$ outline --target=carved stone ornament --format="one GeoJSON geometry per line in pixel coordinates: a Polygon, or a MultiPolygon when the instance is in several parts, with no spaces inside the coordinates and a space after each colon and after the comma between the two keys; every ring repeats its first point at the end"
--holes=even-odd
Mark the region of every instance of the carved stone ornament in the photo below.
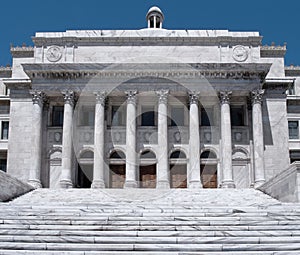
{"type": "Polygon", "coordinates": [[[192,92],[189,94],[190,104],[198,104],[199,102],[200,92],[192,92]]]}
{"type": "Polygon", "coordinates": [[[157,96],[158,94],[159,99],[159,103],[167,104],[168,98],[169,90],[165,89],[160,90],[156,91],[157,96]]]}
{"type": "Polygon", "coordinates": [[[33,90],[29,92],[32,96],[33,105],[34,104],[44,105],[42,104],[47,101],[47,98],[45,93],[41,91],[37,90],[33,90]]]}
{"type": "Polygon", "coordinates": [[[47,51],[46,56],[48,60],[48,61],[52,62],[56,62],[60,60],[62,56],[62,48],[58,46],[51,46],[47,51]]]}
{"type": "Polygon", "coordinates": [[[232,92],[233,91],[221,91],[220,93],[219,91],[219,96],[221,104],[230,104],[230,100],[232,92]]]}
{"type": "Polygon", "coordinates": [[[74,106],[76,99],[76,93],[74,91],[70,90],[66,90],[61,92],[63,95],[63,96],[65,104],[71,104],[69,105],[74,106]]]}
{"type": "Polygon", "coordinates": [[[127,98],[127,103],[136,104],[137,97],[136,96],[138,92],[135,90],[128,90],[130,91],[125,91],[127,98]]]}
{"type": "Polygon", "coordinates": [[[252,98],[252,104],[258,104],[256,103],[260,104],[262,103],[263,93],[264,95],[264,90],[262,89],[257,89],[259,90],[255,90],[251,92],[252,98]]]}
{"type": "Polygon", "coordinates": [[[103,106],[105,106],[106,99],[107,93],[106,91],[99,91],[101,92],[97,91],[99,92],[94,92],[94,94],[96,97],[96,103],[101,104],[103,106]]]}
{"type": "Polygon", "coordinates": [[[181,140],[181,136],[180,132],[175,132],[174,134],[174,138],[176,142],[180,142],[181,140]]]}
{"type": "Polygon", "coordinates": [[[244,46],[240,45],[239,45],[233,48],[233,55],[232,55],[234,60],[236,60],[238,62],[243,62],[247,60],[248,56],[248,51],[244,46]]]}

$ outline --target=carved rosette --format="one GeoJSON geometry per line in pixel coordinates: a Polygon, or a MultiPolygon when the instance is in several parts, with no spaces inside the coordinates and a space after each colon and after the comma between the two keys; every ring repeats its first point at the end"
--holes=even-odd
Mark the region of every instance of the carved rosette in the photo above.
{"type": "Polygon", "coordinates": [[[190,104],[197,104],[197,106],[199,102],[200,92],[191,92],[189,95],[190,104]]]}
{"type": "Polygon", "coordinates": [[[127,98],[127,103],[134,104],[135,106],[137,99],[137,93],[139,93],[135,90],[128,90],[130,91],[125,91],[127,98]]]}
{"type": "Polygon", "coordinates": [[[46,102],[47,102],[47,98],[46,94],[42,91],[38,90],[33,90],[31,91],[30,92],[31,96],[32,94],[32,98],[33,104],[37,104],[41,106],[46,102]]]}
{"type": "Polygon", "coordinates": [[[220,91],[219,94],[220,103],[223,104],[230,104],[230,102],[232,91],[220,91]]]}
{"type": "Polygon", "coordinates": [[[162,104],[167,104],[169,92],[169,90],[165,89],[160,90],[156,91],[157,96],[158,94],[159,99],[159,103],[162,104]]]}
{"type": "Polygon", "coordinates": [[[96,97],[96,103],[98,104],[102,104],[100,105],[105,106],[106,101],[107,93],[106,91],[97,91],[99,92],[94,92],[94,94],[96,97]]]}
{"type": "Polygon", "coordinates": [[[251,92],[252,100],[252,104],[260,104],[262,103],[263,93],[264,95],[264,90],[262,89],[258,89],[256,90],[255,90],[251,92]]]}
{"type": "Polygon", "coordinates": [[[64,95],[63,96],[65,104],[70,104],[71,106],[75,106],[74,105],[76,101],[77,97],[75,92],[71,90],[67,90],[60,92],[64,95]]]}

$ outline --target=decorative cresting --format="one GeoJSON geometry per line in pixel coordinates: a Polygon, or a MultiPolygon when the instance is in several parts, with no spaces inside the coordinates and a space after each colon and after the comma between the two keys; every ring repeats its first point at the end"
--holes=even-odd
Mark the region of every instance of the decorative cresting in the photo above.
{"type": "Polygon", "coordinates": [[[157,175],[157,189],[166,189],[170,188],[170,183],[168,155],[168,107],[167,102],[168,104],[168,98],[169,90],[165,89],[160,90],[156,91],[158,98],[158,145],[159,149],[157,167],[158,170],[157,175]]]}
{"type": "Polygon", "coordinates": [[[96,103],[101,104],[101,106],[105,106],[106,101],[107,97],[107,92],[105,91],[97,91],[99,92],[94,92],[94,94],[96,97],[96,103]]]}
{"type": "Polygon", "coordinates": [[[251,92],[252,104],[256,104],[256,103],[260,104],[262,103],[262,99],[265,91],[264,89],[258,89],[256,90],[255,90],[251,92]]]}
{"type": "Polygon", "coordinates": [[[137,90],[127,90],[129,91],[125,91],[125,93],[127,97],[127,104],[133,104],[135,105],[137,101],[137,92],[138,94],[137,90]]]}
{"type": "Polygon", "coordinates": [[[160,90],[156,91],[156,95],[157,94],[159,99],[159,103],[167,104],[168,100],[169,90],[165,89],[160,90]]]}
{"type": "Polygon", "coordinates": [[[200,175],[200,145],[199,122],[199,110],[198,106],[200,94],[200,92],[194,92],[196,91],[189,93],[190,104],[190,108],[189,115],[190,113],[189,124],[189,145],[190,163],[190,167],[188,175],[189,177],[188,188],[199,189],[197,188],[202,188],[201,180],[200,175]]]}
{"type": "Polygon", "coordinates": [[[232,96],[232,91],[220,91],[219,94],[220,103],[223,104],[230,104],[231,94],[232,96]]]}
{"type": "Polygon", "coordinates": [[[64,90],[60,92],[63,94],[63,97],[65,104],[70,104],[73,108],[74,106],[74,105],[77,99],[77,95],[76,92],[75,92],[71,90],[64,90]]]}
{"type": "Polygon", "coordinates": [[[220,90],[219,95],[221,106],[221,144],[222,166],[222,178],[223,176],[222,184],[222,188],[235,188],[235,185],[233,180],[232,157],[232,142],[231,125],[230,104],[230,100],[232,92],[230,91],[221,91],[220,90]]]}
{"type": "Polygon", "coordinates": [[[262,110],[262,99],[264,94],[264,90],[262,89],[258,89],[251,92],[252,100],[252,110],[253,136],[254,158],[254,184],[256,188],[265,183],[264,159],[264,148],[263,133],[262,110]]]}
{"type": "Polygon", "coordinates": [[[32,131],[33,133],[32,138],[32,142],[31,149],[32,147],[31,159],[32,165],[30,170],[28,183],[37,189],[42,187],[41,181],[42,147],[42,129],[43,107],[45,100],[46,102],[46,97],[45,93],[39,90],[31,90],[30,93],[32,96],[33,105],[32,114],[32,131]]]}
{"type": "Polygon", "coordinates": [[[107,91],[100,91],[96,92],[93,93],[96,97],[95,113],[94,136],[94,160],[93,177],[93,181],[91,187],[92,188],[105,188],[104,173],[105,164],[104,159],[104,148],[105,140],[104,136],[105,132],[105,124],[104,126],[105,120],[105,104],[107,95],[107,91]]]}

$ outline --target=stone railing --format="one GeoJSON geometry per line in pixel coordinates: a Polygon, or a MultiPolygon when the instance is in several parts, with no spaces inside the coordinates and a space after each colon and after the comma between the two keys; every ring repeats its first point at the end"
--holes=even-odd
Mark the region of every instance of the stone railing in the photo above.
{"type": "Polygon", "coordinates": [[[290,165],[290,167],[269,180],[258,188],[258,189],[283,202],[300,202],[300,162],[294,162],[294,163],[290,165]]]}

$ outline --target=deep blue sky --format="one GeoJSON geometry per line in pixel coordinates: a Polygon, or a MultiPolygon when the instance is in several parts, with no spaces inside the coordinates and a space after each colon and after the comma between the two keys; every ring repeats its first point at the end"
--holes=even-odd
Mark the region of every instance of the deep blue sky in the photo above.
{"type": "Polygon", "coordinates": [[[21,46],[23,42],[28,45],[32,45],[31,37],[37,32],[50,31],[64,31],[68,29],[138,29],[146,27],[145,15],[148,9],[153,5],[159,6],[165,14],[164,28],[169,29],[226,29],[234,31],[259,31],[264,38],[262,44],[270,44],[274,42],[282,45],[287,42],[288,51],[286,57],[286,64],[300,64],[300,34],[299,19],[300,1],[294,0],[279,1],[259,0],[244,1],[240,0],[187,0],[183,1],[175,0],[89,0],[82,1],[70,0],[51,0],[47,1],[35,0],[16,0],[12,1],[1,1],[0,8],[0,66],[12,63],[9,49],[11,44],[21,46]]]}

